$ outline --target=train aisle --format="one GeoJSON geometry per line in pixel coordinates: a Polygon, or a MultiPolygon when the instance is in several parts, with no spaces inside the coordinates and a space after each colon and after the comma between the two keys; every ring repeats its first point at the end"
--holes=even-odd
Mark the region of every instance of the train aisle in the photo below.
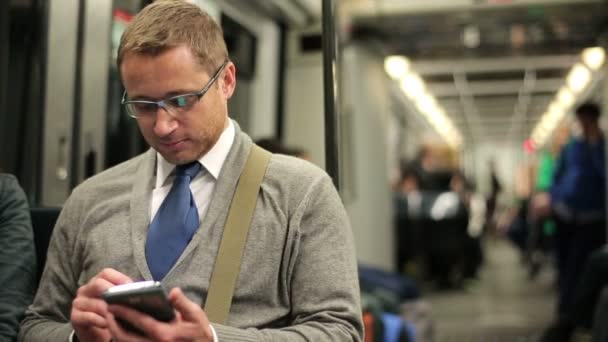
{"type": "Polygon", "coordinates": [[[426,297],[432,306],[433,316],[436,321],[436,342],[530,342],[537,341],[543,329],[551,322],[554,304],[553,270],[546,266],[535,280],[528,280],[526,269],[522,266],[518,253],[507,241],[500,239],[489,239],[485,245],[486,261],[481,271],[479,280],[466,286],[466,290],[429,293],[426,297]]]}

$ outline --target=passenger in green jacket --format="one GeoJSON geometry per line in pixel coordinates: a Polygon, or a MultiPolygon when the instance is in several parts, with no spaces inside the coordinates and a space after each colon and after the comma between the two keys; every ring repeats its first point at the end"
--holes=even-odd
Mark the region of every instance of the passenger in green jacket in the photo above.
{"type": "Polygon", "coordinates": [[[26,307],[32,302],[36,284],[36,261],[32,227],[27,199],[16,178],[12,175],[0,173],[0,341],[16,341],[20,320],[23,318],[26,307]]]}

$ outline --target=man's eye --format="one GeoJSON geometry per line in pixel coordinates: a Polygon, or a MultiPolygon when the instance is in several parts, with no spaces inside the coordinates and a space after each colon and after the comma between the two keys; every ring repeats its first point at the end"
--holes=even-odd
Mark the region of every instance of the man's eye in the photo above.
{"type": "Polygon", "coordinates": [[[168,101],[171,106],[178,108],[186,107],[190,104],[189,97],[190,96],[178,96],[180,97],[175,97],[169,100],[168,101]]]}
{"type": "Polygon", "coordinates": [[[131,104],[133,105],[133,106],[136,111],[141,112],[147,112],[156,111],[157,105],[153,103],[148,103],[136,102],[131,104]]]}

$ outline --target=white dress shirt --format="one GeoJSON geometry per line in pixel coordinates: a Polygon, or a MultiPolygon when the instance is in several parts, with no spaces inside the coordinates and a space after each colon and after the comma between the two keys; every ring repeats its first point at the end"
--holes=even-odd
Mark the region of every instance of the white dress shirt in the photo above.
{"type": "MultiPolygon", "coordinates": [[[[202,164],[202,169],[195,178],[191,181],[190,186],[197,208],[199,216],[199,227],[205,216],[220,172],[234,141],[235,133],[234,123],[228,118],[228,125],[214,146],[203,156],[198,161],[202,164]]],[[[152,195],[150,217],[152,221],[161,204],[168,194],[173,183],[175,166],[169,162],[157,152],[156,179],[152,195]]],[[[213,335],[213,341],[218,342],[217,335],[212,325],[210,325],[213,335]]],[[[74,330],[70,336],[69,341],[74,341],[75,333],[74,330]]]]}
{"type": "MultiPolygon", "coordinates": [[[[213,147],[204,155],[198,160],[203,167],[196,177],[191,181],[190,186],[197,208],[199,216],[199,227],[202,222],[207,212],[217,179],[233,143],[235,135],[235,129],[232,121],[228,119],[229,124],[213,147]]],[[[164,200],[168,194],[172,186],[174,178],[175,165],[168,162],[161,154],[157,152],[156,184],[152,194],[151,211],[150,216],[152,220],[164,200]]],[[[214,342],[218,341],[215,329],[210,325],[213,335],[214,342]]]]}
{"type": "MultiPolygon", "coordinates": [[[[233,123],[229,119],[229,124],[220,137],[215,145],[203,156],[198,160],[203,167],[196,177],[191,181],[190,186],[198,211],[200,223],[204,220],[217,179],[234,140],[235,130],[233,123]]],[[[156,181],[152,196],[150,218],[153,219],[161,204],[168,194],[173,184],[175,165],[170,163],[157,152],[156,181]]]]}

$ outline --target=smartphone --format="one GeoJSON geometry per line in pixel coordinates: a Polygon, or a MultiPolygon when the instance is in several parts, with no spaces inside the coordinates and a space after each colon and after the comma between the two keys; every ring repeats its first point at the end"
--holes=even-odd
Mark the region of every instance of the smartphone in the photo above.
{"type": "MultiPolygon", "coordinates": [[[[166,292],[159,281],[143,281],[115,286],[107,290],[102,294],[102,298],[109,304],[123,305],[147,314],[159,321],[168,322],[172,321],[175,317],[174,309],[168,299],[166,292]]],[[[141,331],[127,322],[117,318],[122,326],[126,329],[144,335],[141,331]]]]}

